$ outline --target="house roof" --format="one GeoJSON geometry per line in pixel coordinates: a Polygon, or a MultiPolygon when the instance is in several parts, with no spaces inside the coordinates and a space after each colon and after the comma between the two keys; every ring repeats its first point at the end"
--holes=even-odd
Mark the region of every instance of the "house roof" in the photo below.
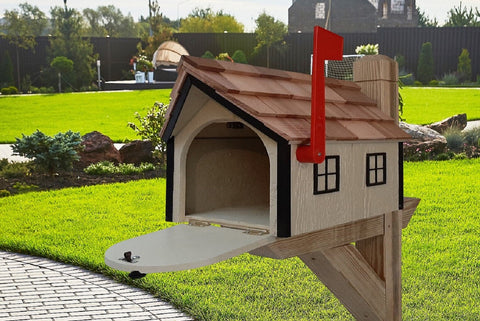
{"type": "MultiPolygon", "coordinates": [[[[178,78],[171,95],[172,100],[167,114],[166,125],[170,121],[173,108],[182,108],[176,104],[182,88],[188,75],[192,76],[211,88],[219,95],[261,122],[268,128],[290,142],[295,143],[307,143],[310,138],[311,92],[311,79],[310,75],[247,65],[188,56],[183,56],[178,68],[178,78]]],[[[377,107],[375,102],[360,91],[360,87],[353,82],[326,78],[325,85],[326,140],[397,140],[409,138],[409,135],[399,128],[391,117],[385,114],[377,107]]]]}

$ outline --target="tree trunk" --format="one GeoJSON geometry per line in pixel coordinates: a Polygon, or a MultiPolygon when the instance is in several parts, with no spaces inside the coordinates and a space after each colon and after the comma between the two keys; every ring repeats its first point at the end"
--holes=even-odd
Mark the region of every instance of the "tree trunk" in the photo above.
{"type": "Polygon", "coordinates": [[[16,88],[20,91],[21,90],[20,85],[21,81],[20,76],[20,67],[19,50],[17,45],[16,47],[16,54],[17,72],[17,83],[18,87],[16,88]]]}

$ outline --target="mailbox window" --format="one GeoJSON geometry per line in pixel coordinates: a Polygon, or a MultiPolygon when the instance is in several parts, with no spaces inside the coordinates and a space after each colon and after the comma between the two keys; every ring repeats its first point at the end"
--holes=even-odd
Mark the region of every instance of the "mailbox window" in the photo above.
{"type": "Polygon", "coordinates": [[[314,195],[336,192],[339,191],[340,175],[340,165],[339,156],[327,156],[322,164],[314,164],[314,195]]]}
{"type": "Polygon", "coordinates": [[[386,153],[373,153],[371,154],[367,154],[366,159],[366,182],[367,186],[373,186],[386,184],[386,153]]]}

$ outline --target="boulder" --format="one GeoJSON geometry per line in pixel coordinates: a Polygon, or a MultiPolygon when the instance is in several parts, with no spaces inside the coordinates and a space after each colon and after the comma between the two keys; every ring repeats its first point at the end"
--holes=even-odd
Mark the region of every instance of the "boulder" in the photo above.
{"type": "Polygon", "coordinates": [[[144,141],[140,140],[136,140],[122,146],[119,151],[121,158],[121,162],[126,163],[131,163],[137,165],[146,162],[153,162],[153,158],[152,153],[154,149],[151,141],[146,140],[144,141]]]}
{"type": "Polygon", "coordinates": [[[436,131],[439,133],[443,133],[447,128],[454,127],[460,129],[458,130],[463,130],[467,125],[467,116],[464,112],[464,114],[459,114],[443,120],[426,126],[427,127],[436,131]]]}
{"type": "Polygon", "coordinates": [[[440,154],[445,152],[447,143],[446,138],[436,131],[425,126],[416,125],[410,124],[404,122],[400,122],[399,125],[403,130],[412,136],[412,139],[405,141],[403,145],[404,147],[404,155],[407,156],[417,155],[423,153],[432,153],[436,155],[440,154]]]}
{"type": "Polygon", "coordinates": [[[80,167],[86,167],[93,163],[97,163],[103,161],[109,161],[118,164],[121,160],[119,151],[117,149],[114,145],[112,140],[107,136],[104,135],[97,131],[93,131],[93,132],[85,134],[82,138],[82,142],[83,150],[79,154],[80,157],[79,164],[80,167]]]}

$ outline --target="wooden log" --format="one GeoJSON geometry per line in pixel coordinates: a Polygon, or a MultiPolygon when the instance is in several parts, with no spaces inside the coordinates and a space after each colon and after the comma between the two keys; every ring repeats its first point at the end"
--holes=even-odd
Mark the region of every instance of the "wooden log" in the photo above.
{"type": "Polygon", "coordinates": [[[347,245],[299,256],[302,260],[315,274],[335,295],[357,320],[380,321],[386,321],[385,300],[385,284],[357,250],[353,245],[347,245]]]}

